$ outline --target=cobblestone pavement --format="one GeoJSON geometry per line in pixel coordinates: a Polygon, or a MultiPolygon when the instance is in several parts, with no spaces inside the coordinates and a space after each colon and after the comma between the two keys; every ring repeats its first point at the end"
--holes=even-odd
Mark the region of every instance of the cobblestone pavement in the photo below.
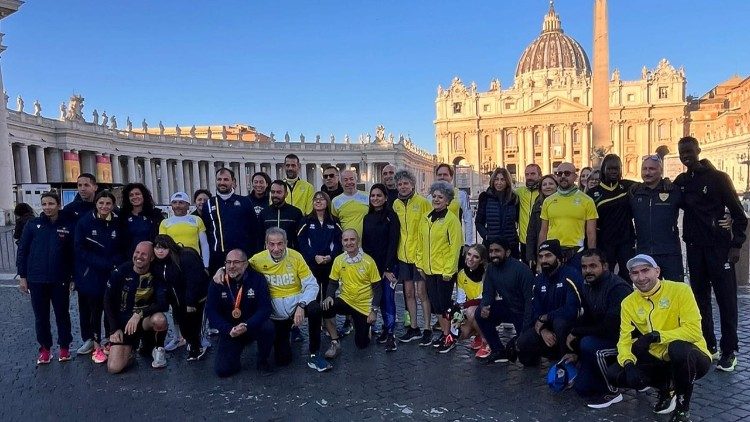
{"type": "MultiPolygon", "coordinates": [[[[334,369],[327,373],[315,373],[304,364],[306,344],[295,344],[295,360],[291,366],[279,369],[270,377],[259,377],[254,369],[254,347],[244,353],[243,372],[230,379],[220,380],[212,373],[213,355],[210,351],[207,360],[188,364],[185,349],[170,353],[167,369],[153,370],[148,360],[138,357],[135,367],[120,376],[107,375],[105,367],[93,364],[87,356],[62,364],[56,361],[41,367],[35,366],[36,350],[32,311],[28,300],[11,287],[0,287],[0,306],[5,315],[0,323],[0,404],[0,421],[105,419],[110,421],[129,420],[140,417],[158,420],[246,419],[257,420],[373,420],[414,419],[418,420],[591,421],[668,420],[652,413],[650,407],[655,401],[655,393],[626,393],[622,403],[603,410],[589,410],[574,392],[552,393],[545,384],[546,364],[534,369],[523,369],[519,364],[497,364],[486,366],[479,364],[465,346],[458,347],[446,356],[412,344],[400,344],[397,352],[386,354],[382,346],[375,344],[363,351],[356,350],[351,336],[343,340],[343,353],[334,362],[334,369]]],[[[712,370],[696,385],[692,413],[695,420],[750,420],[750,392],[747,388],[750,373],[745,356],[740,356],[737,371],[727,374],[712,370]]],[[[750,298],[745,291],[740,300],[740,331],[746,334],[750,328],[750,298]]],[[[748,339],[741,334],[741,349],[747,351],[748,339]]],[[[74,347],[80,345],[78,333],[74,332],[74,347]]],[[[0,285],[10,286],[13,282],[5,280],[0,285]]],[[[74,315],[74,331],[79,326],[74,315]]]]}

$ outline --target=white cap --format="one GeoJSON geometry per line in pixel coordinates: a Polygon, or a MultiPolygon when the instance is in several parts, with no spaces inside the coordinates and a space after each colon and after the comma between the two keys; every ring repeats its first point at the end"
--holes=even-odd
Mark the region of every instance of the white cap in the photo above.
{"type": "Polygon", "coordinates": [[[636,266],[643,265],[648,265],[655,268],[659,266],[651,256],[644,254],[639,254],[627,261],[626,266],[629,272],[636,266]]]}
{"type": "Polygon", "coordinates": [[[186,192],[176,192],[171,196],[170,201],[170,202],[181,201],[185,202],[190,203],[190,199],[186,192]]]}

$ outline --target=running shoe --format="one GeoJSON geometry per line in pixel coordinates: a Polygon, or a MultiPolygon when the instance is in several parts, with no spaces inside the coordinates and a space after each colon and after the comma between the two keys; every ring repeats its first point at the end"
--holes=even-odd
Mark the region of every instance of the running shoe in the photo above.
{"type": "Polygon", "coordinates": [[[668,420],[671,422],[689,422],[691,421],[689,413],[689,411],[681,410],[675,410],[672,414],[671,418],[668,420]]]}
{"type": "Polygon", "coordinates": [[[654,406],[654,412],[658,414],[668,414],[672,412],[676,407],[676,400],[677,398],[673,390],[660,390],[659,393],[657,402],[654,406]]]}
{"type": "Polygon", "coordinates": [[[389,335],[387,331],[383,330],[377,338],[376,340],[378,344],[383,344],[387,342],[387,339],[392,335],[389,335]]]}
{"type": "Polygon", "coordinates": [[[429,330],[423,330],[421,339],[419,343],[419,346],[430,346],[432,343],[432,331],[428,329],[429,330]]]}
{"type": "Polygon", "coordinates": [[[714,347],[710,347],[708,348],[712,358],[712,360],[719,360],[721,356],[721,354],[715,346],[714,347]]]}
{"type": "Polygon", "coordinates": [[[82,355],[91,353],[94,349],[94,343],[93,339],[87,339],[77,350],[77,354],[82,355]]]}
{"type": "Polygon", "coordinates": [[[290,330],[291,341],[294,342],[304,342],[304,337],[299,327],[292,327],[291,332],[290,330]]]}
{"type": "Polygon", "coordinates": [[[433,348],[439,348],[443,343],[446,336],[441,332],[439,336],[434,339],[433,340],[431,344],[433,348]]]}
{"type": "Polygon", "coordinates": [[[325,358],[332,359],[336,357],[340,354],[341,350],[341,348],[340,344],[338,340],[332,340],[330,345],[328,349],[325,353],[325,358]]]}
{"type": "Polygon", "coordinates": [[[716,369],[726,372],[730,372],[734,371],[737,361],[737,359],[734,353],[735,352],[731,352],[726,354],[722,354],[717,364],[716,369]]]}
{"type": "Polygon", "coordinates": [[[186,345],[186,340],[182,337],[178,337],[180,338],[174,338],[169,341],[164,347],[165,351],[170,352],[175,350],[186,345]]]}
{"type": "Polygon", "coordinates": [[[438,353],[444,354],[449,352],[455,347],[456,343],[456,342],[452,335],[448,334],[450,335],[445,336],[442,343],[438,349],[438,353]]]}
{"type": "Polygon", "coordinates": [[[206,352],[207,352],[205,348],[201,347],[200,348],[194,349],[191,348],[188,353],[187,361],[196,361],[200,360],[205,356],[206,352]]]}
{"type": "Polygon", "coordinates": [[[65,348],[61,347],[58,359],[59,362],[66,362],[72,359],[70,353],[69,348],[65,348]]]}
{"type": "Polygon", "coordinates": [[[483,343],[482,347],[476,352],[475,357],[478,359],[485,359],[491,354],[491,350],[488,344],[487,343],[483,343]]]}
{"type": "MultiPolygon", "coordinates": [[[[316,354],[311,354],[307,362],[308,367],[312,368],[319,372],[323,372],[332,369],[332,365],[325,359],[321,356],[316,354]]],[[[326,356],[328,353],[326,351],[326,356]]]]}
{"type": "Polygon", "coordinates": [[[397,349],[396,340],[394,335],[390,334],[387,338],[385,344],[385,350],[388,352],[396,351],[397,349]]]}
{"type": "Polygon", "coordinates": [[[351,334],[353,332],[353,328],[352,321],[348,318],[346,318],[342,327],[342,332],[344,336],[351,334]]]}
{"type": "Polygon", "coordinates": [[[503,363],[508,362],[508,359],[504,350],[500,350],[502,351],[491,351],[489,355],[481,361],[488,364],[493,363],[503,363]]]}
{"type": "Polygon", "coordinates": [[[106,362],[108,358],[107,357],[107,356],[104,352],[103,348],[99,347],[98,347],[96,348],[95,348],[91,356],[92,361],[97,364],[101,364],[106,362]]]}
{"type": "Polygon", "coordinates": [[[516,336],[515,336],[511,338],[506,346],[506,355],[509,361],[513,363],[517,362],[518,355],[518,351],[516,346],[517,338],[516,336]]]}
{"type": "Polygon", "coordinates": [[[399,337],[399,341],[404,343],[408,343],[414,340],[420,339],[422,337],[422,333],[420,329],[418,328],[413,328],[409,327],[405,333],[401,336],[399,337]]]}
{"type": "Polygon", "coordinates": [[[212,328],[210,328],[208,329],[208,333],[210,336],[214,336],[219,334],[219,333],[218,329],[212,328]]]}
{"type": "Polygon", "coordinates": [[[471,343],[470,348],[475,351],[479,350],[483,345],[484,344],[483,339],[481,336],[477,335],[476,337],[475,335],[471,343]]]}
{"type": "Polygon", "coordinates": [[[621,402],[623,398],[622,394],[618,392],[619,393],[609,393],[598,396],[593,398],[587,405],[589,408],[600,409],[607,408],[613,404],[621,402]]]}
{"type": "Polygon", "coordinates": [[[49,364],[51,361],[51,351],[43,347],[42,346],[39,350],[39,355],[37,361],[37,365],[44,364],[49,364]]]}
{"type": "Polygon", "coordinates": [[[160,368],[164,368],[167,364],[166,356],[166,352],[164,347],[155,347],[152,352],[152,356],[153,360],[151,366],[156,369],[160,368]]]}

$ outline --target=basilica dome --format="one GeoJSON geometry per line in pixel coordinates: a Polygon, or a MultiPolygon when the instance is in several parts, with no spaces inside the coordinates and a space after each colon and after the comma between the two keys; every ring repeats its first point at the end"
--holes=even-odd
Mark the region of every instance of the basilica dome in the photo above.
{"type": "Polygon", "coordinates": [[[515,75],[517,77],[522,76],[527,73],[541,70],[556,69],[563,71],[570,71],[574,74],[588,76],[592,73],[589,60],[582,46],[574,39],[564,34],[559,17],[555,11],[552,2],[550,2],[550,10],[544,18],[542,32],[524,51],[518,63],[515,75]]]}

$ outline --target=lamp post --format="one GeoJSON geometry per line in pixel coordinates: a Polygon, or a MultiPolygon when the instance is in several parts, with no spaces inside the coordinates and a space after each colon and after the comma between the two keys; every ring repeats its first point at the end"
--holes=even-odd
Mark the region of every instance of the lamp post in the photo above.
{"type": "Polygon", "coordinates": [[[746,177],[746,187],[745,192],[750,192],[750,145],[748,145],[748,153],[737,154],[737,160],[739,164],[745,165],[747,170],[746,177]]]}

